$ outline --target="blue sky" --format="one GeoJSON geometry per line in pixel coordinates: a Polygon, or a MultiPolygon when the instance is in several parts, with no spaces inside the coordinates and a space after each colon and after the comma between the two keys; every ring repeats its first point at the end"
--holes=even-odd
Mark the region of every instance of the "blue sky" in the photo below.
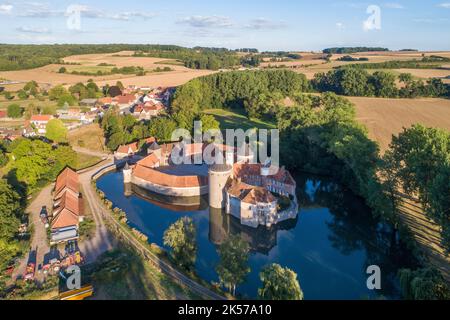
{"type": "Polygon", "coordinates": [[[326,47],[339,46],[381,46],[393,49],[413,48],[423,50],[450,50],[450,0],[351,1],[325,0],[318,1],[256,0],[237,1],[171,0],[81,1],[0,0],[0,43],[132,43],[175,44],[185,46],[209,46],[233,48],[250,47],[262,50],[320,50],[326,47]],[[364,30],[363,25],[370,15],[366,11],[370,4],[380,7],[380,29],[364,30]],[[67,8],[73,4],[81,11],[80,29],[67,26],[67,8]]]}

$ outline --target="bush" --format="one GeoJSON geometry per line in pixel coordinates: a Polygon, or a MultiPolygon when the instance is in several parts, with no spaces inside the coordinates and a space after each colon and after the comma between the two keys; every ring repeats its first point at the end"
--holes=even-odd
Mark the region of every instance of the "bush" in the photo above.
{"type": "Polygon", "coordinates": [[[18,104],[10,104],[7,109],[7,113],[8,117],[13,118],[18,118],[22,117],[24,111],[22,107],[18,104]]]}

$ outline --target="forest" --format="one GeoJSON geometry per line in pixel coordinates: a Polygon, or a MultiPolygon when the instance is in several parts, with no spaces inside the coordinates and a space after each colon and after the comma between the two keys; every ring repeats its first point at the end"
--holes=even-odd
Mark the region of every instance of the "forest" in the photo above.
{"type": "Polygon", "coordinates": [[[441,79],[437,78],[429,79],[425,83],[421,80],[415,80],[411,74],[407,73],[403,73],[397,76],[391,72],[377,71],[372,74],[365,70],[360,68],[346,67],[332,70],[327,73],[317,73],[312,81],[313,88],[320,92],[326,92],[330,91],[339,95],[393,98],[439,97],[450,97],[450,85],[444,83],[441,79]],[[399,90],[396,84],[397,80],[403,85],[399,90]]]}
{"type": "Polygon", "coordinates": [[[376,47],[334,47],[332,48],[327,48],[323,50],[324,55],[325,54],[349,54],[363,52],[374,52],[385,51],[389,51],[389,49],[388,48],[376,47]]]}
{"type": "Polygon", "coordinates": [[[56,45],[12,45],[0,44],[0,71],[6,71],[38,68],[50,64],[63,64],[62,58],[73,55],[91,54],[100,53],[113,53],[123,51],[136,51],[136,56],[147,56],[181,60],[187,68],[206,69],[216,70],[222,68],[228,68],[240,64],[240,59],[235,52],[226,49],[212,48],[186,48],[170,45],[144,45],[122,44],[88,45],[78,45],[72,44],[56,45]]]}

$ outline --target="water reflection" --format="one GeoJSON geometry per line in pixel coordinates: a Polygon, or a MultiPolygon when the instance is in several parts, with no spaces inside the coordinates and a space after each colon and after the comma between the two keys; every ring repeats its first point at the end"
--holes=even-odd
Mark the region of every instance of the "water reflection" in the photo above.
{"type": "Polygon", "coordinates": [[[282,222],[269,228],[260,225],[258,228],[252,228],[241,224],[239,219],[227,214],[223,210],[211,208],[209,210],[209,240],[216,245],[220,245],[231,235],[240,235],[250,246],[251,251],[263,254],[268,255],[273,248],[277,245],[277,233],[281,230],[290,230],[296,227],[298,218],[282,222]]]}
{"type": "Polygon", "coordinates": [[[367,297],[376,298],[381,295],[390,298],[398,298],[398,291],[395,276],[399,268],[414,264],[408,252],[392,228],[374,219],[364,201],[329,179],[307,175],[297,175],[296,179],[298,188],[297,195],[301,208],[297,219],[269,228],[262,227],[255,229],[242,226],[237,219],[224,213],[220,210],[209,209],[207,199],[201,198],[184,199],[170,198],[150,193],[135,186],[123,186],[121,172],[105,175],[98,182],[98,186],[115,205],[127,212],[130,225],[148,235],[151,242],[164,246],[162,238],[165,230],[180,217],[187,216],[192,217],[197,227],[198,253],[196,267],[197,273],[207,281],[219,281],[215,269],[218,262],[217,247],[232,234],[240,234],[251,246],[250,262],[251,272],[244,283],[237,288],[242,297],[255,298],[260,285],[259,272],[268,263],[278,263],[294,270],[297,274],[307,299],[358,299],[367,297]],[[382,291],[368,291],[366,284],[367,277],[366,270],[369,265],[377,265],[381,267],[382,275],[382,291]]]}

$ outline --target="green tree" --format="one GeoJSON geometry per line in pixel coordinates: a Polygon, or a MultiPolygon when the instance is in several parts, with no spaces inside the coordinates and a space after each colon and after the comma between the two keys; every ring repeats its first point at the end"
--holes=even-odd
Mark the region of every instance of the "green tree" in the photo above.
{"type": "Polygon", "coordinates": [[[446,300],[450,299],[450,291],[443,277],[437,270],[429,268],[425,268],[412,271],[409,269],[403,269],[399,271],[398,275],[404,299],[409,300],[446,300]]]}
{"type": "Polygon", "coordinates": [[[66,67],[61,67],[58,72],[59,73],[63,74],[67,72],[67,71],[66,67]]]}
{"type": "Polygon", "coordinates": [[[235,296],[236,286],[243,282],[250,271],[250,267],[248,265],[249,254],[250,248],[248,243],[243,240],[239,235],[231,235],[227,240],[218,247],[218,253],[220,260],[216,268],[221,284],[227,287],[232,294],[235,296]]]}
{"type": "Polygon", "coordinates": [[[297,278],[297,274],[293,271],[287,268],[284,268],[277,264],[272,264],[265,267],[260,274],[260,278],[262,282],[262,287],[258,291],[259,298],[265,300],[303,300],[304,296],[297,278]]]}
{"type": "Polygon", "coordinates": [[[58,119],[53,119],[48,122],[48,123],[46,127],[46,137],[50,140],[58,143],[65,142],[67,141],[67,137],[68,129],[67,129],[62,121],[58,119]]]}
{"type": "Polygon", "coordinates": [[[49,95],[49,99],[53,101],[58,100],[63,96],[68,94],[69,92],[61,85],[57,86],[56,86],[50,89],[48,93],[49,95]]]}
{"type": "Polygon", "coordinates": [[[77,105],[77,103],[76,98],[69,93],[68,93],[61,95],[58,99],[57,105],[59,106],[57,107],[62,107],[66,104],[70,105],[68,106],[73,106],[77,105]]]}
{"type": "Polygon", "coordinates": [[[214,116],[210,115],[202,114],[199,119],[202,123],[202,128],[203,132],[205,132],[209,130],[216,130],[220,129],[220,123],[216,120],[214,116]]]}
{"type": "Polygon", "coordinates": [[[187,270],[192,270],[195,263],[197,251],[196,233],[196,229],[192,219],[188,217],[183,217],[170,226],[164,233],[164,244],[172,249],[171,255],[178,265],[187,270]]]}
{"type": "Polygon", "coordinates": [[[170,142],[172,138],[172,133],[178,128],[177,124],[173,119],[169,118],[155,118],[157,119],[152,119],[149,125],[149,130],[150,136],[151,136],[155,137],[158,141],[165,142],[170,142]]]}
{"type": "Polygon", "coordinates": [[[16,104],[10,104],[7,109],[7,113],[8,117],[13,118],[18,118],[22,117],[23,112],[23,108],[20,105],[16,104]]]}

